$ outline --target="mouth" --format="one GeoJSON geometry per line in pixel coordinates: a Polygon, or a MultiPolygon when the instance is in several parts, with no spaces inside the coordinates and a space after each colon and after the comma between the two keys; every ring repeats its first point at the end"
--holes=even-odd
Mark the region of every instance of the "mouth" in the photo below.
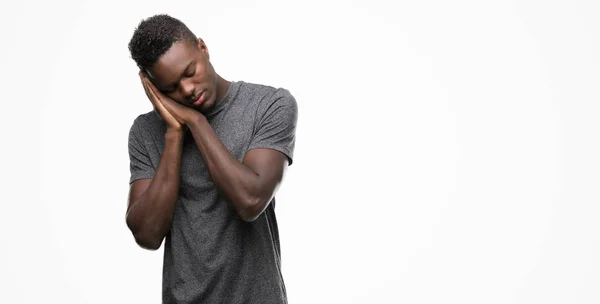
{"type": "Polygon", "coordinates": [[[193,105],[198,106],[204,101],[205,97],[205,91],[203,91],[191,100],[193,101],[192,103],[193,105]]]}

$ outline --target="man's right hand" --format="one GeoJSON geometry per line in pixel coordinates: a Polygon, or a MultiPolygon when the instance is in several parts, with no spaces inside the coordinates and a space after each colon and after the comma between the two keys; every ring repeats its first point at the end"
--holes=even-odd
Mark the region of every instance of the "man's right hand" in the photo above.
{"type": "Polygon", "coordinates": [[[151,87],[150,81],[140,70],[139,75],[141,80],[146,94],[149,99],[161,117],[165,122],[167,126],[167,130],[171,130],[180,131],[184,130],[185,125],[181,123],[168,111],[160,101],[158,97],[151,87]]]}

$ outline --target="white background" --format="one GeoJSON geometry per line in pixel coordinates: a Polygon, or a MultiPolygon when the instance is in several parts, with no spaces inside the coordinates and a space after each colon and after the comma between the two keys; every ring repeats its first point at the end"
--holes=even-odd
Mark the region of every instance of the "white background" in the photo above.
{"type": "Polygon", "coordinates": [[[138,22],[155,13],[167,13],[182,20],[207,43],[215,69],[225,78],[288,88],[300,104],[295,160],[278,195],[277,213],[281,237],[283,272],[291,303],[600,303],[600,116],[600,2],[596,1],[315,1],[145,1],[25,1],[1,4],[0,82],[1,124],[0,297],[2,303],[160,303],[162,251],[145,251],[136,245],[124,222],[129,177],[127,135],[134,117],[152,109],[144,94],[126,46],[138,22]]]}

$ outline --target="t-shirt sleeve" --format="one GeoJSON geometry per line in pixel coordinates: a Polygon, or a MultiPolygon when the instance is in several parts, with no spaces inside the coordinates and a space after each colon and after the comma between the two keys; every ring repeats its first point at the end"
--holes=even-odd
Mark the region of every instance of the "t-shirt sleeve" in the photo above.
{"type": "Polygon", "coordinates": [[[144,145],[143,144],[141,130],[139,125],[139,121],[136,120],[133,124],[130,129],[128,142],[128,146],[130,162],[130,173],[131,173],[129,182],[131,183],[136,180],[146,178],[153,178],[155,171],[154,167],[151,162],[150,158],[144,145]]]}
{"type": "Polygon", "coordinates": [[[259,148],[264,148],[276,150],[281,152],[288,157],[290,166],[293,161],[293,156],[295,144],[295,136],[298,112],[296,100],[287,90],[282,89],[278,89],[275,94],[260,106],[257,118],[257,125],[255,133],[252,139],[248,150],[259,148]]]}

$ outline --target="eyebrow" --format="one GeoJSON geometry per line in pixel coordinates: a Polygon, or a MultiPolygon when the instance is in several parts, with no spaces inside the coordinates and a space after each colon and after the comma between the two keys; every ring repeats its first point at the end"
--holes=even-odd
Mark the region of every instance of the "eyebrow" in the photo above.
{"type": "Polygon", "coordinates": [[[176,85],[179,81],[186,73],[186,72],[195,61],[191,61],[185,68],[181,74],[180,75],[178,80],[174,83],[164,86],[160,88],[158,90],[165,91],[171,88],[176,86],[176,85]]]}

